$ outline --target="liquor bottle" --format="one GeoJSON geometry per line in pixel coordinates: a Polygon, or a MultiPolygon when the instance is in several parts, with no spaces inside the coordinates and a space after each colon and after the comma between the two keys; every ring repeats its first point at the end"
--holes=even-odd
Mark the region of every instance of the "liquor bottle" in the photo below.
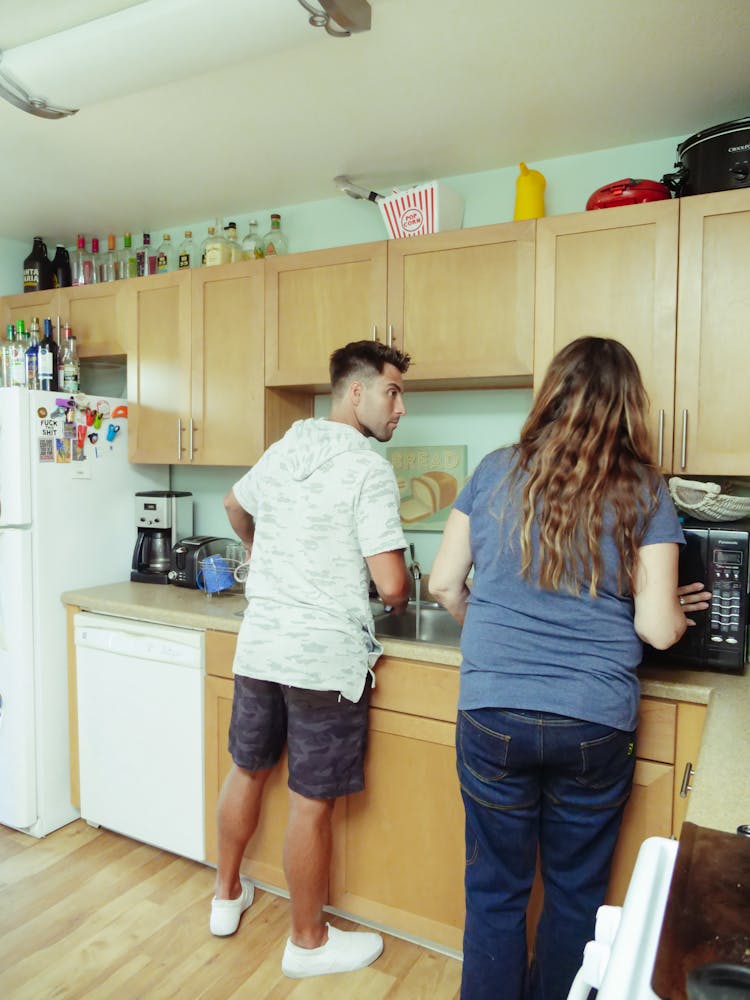
{"type": "Polygon", "coordinates": [[[242,248],[237,236],[236,222],[229,222],[224,230],[229,250],[228,262],[233,263],[242,259],[242,248]]]}
{"type": "Polygon", "coordinates": [[[84,236],[79,234],[77,238],[77,247],[71,258],[71,276],[73,285],[83,285],[96,283],[97,276],[95,271],[93,259],[91,255],[86,249],[86,241],[84,236]]]}
{"type": "Polygon", "coordinates": [[[72,284],[71,271],[71,265],[68,251],[64,245],[57,243],[55,255],[51,263],[52,275],[52,287],[68,287],[72,284]]]}
{"type": "Polygon", "coordinates": [[[279,213],[271,213],[271,229],[265,235],[263,239],[263,246],[264,256],[270,256],[284,254],[287,252],[287,239],[281,228],[281,218],[279,213]]]}
{"type": "Polygon", "coordinates": [[[40,388],[39,381],[39,331],[40,333],[39,321],[37,317],[32,317],[30,325],[28,343],[25,350],[26,362],[26,385],[29,390],[37,390],[40,388]]]}
{"type": "Polygon", "coordinates": [[[101,280],[101,272],[102,256],[99,250],[99,239],[94,237],[91,241],[91,250],[90,254],[92,263],[92,272],[94,276],[92,283],[99,283],[101,280]]]}
{"type": "Polygon", "coordinates": [[[62,360],[61,368],[62,372],[61,390],[66,393],[74,393],[80,390],[80,364],[77,353],[76,337],[71,333],[71,328],[66,325],[64,333],[65,337],[64,344],[61,350],[62,360]]]}
{"type": "Polygon", "coordinates": [[[151,245],[149,233],[143,233],[143,243],[136,253],[137,269],[137,275],[142,276],[155,274],[157,269],[157,264],[156,251],[151,245]]]}
{"type": "Polygon", "coordinates": [[[23,266],[23,277],[24,293],[52,288],[52,273],[51,264],[48,258],[46,246],[41,236],[35,236],[33,240],[33,246],[29,255],[25,258],[23,266]]]}
{"type": "Polygon", "coordinates": [[[137,260],[135,251],[132,245],[132,236],[130,232],[125,232],[123,238],[123,248],[118,255],[119,267],[119,275],[120,279],[132,278],[137,276],[137,260]]]}
{"type": "Polygon", "coordinates": [[[263,258],[262,242],[261,237],[258,231],[258,225],[257,221],[253,220],[249,222],[249,231],[242,241],[242,255],[243,259],[248,259],[263,258]]]}
{"type": "Polygon", "coordinates": [[[198,250],[192,239],[192,230],[185,230],[185,238],[178,250],[178,268],[181,269],[199,266],[199,255],[198,250]]]}
{"type": "Polygon", "coordinates": [[[15,328],[13,323],[8,323],[5,337],[0,340],[0,387],[12,387],[11,367],[13,348],[15,341],[15,328]]]}
{"type": "Polygon", "coordinates": [[[208,235],[202,244],[202,262],[204,266],[214,266],[228,263],[230,259],[230,250],[227,241],[224,237],[213,225],[208,228],[208,235]]]}
{"type": "Polygon", "coordinates": [[[100,266],[100,280],[103,282],[110,282],[118,279],[119,275],[116,247],[116,239],[114,234],[110,233],[108,237],[107,250],[101,255],[100,266]]]}
{"type": "Polygon", "coordinates": [[[38,369],[39,389],[47,391],[56,391],[58,387],[58,346],[52,335],[52,319],[48,317],[43,320],[43,336],[38,345],[38,369]]]}
{"type": "Polygon", "coordinates": [[[26,381],[25,347],[18,334],[23,332],[24,323],[19,319],[18,324],[18,331],[14,332],[12,323],[7,326],[7,338],[9,357],[9,380],[8,385],[12,387],[25,387],[26,381]]]}
{"type": "Polygon", "coordinates": [[[175,270],[174,254],[170,234],[166,233],[163,236],[163,241],[160,245],[157,251],[156,264],[156,273],[165,273],[175,270]]]}

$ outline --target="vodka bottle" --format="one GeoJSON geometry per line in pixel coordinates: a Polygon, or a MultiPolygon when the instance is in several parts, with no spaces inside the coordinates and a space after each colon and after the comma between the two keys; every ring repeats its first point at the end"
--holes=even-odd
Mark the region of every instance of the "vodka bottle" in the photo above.
{"type": "Polygon", "coordinates": [[[229,250],[228,262],[234,263],[242,259],[242,248],[237,236],[236,222],[229,222],[224,230],[229,250]]]}
{"type": "Polygon", "coordinates": [[[39,343],[38,350],[38,368],[39,388],[46,391],[55,391],[58,387],[58,347],[52,335],[52,319],[48,317],[44,319],[43,336],[39,343]]]}
{"type": "Polygon", "coordinates": [[[23,321],[19,320],[18,325],[20,331],[14,331],[12,323],[8,324],[7,331],[8,363],[9,370],[8,372],[9,380],[6,384],[12,387],[26,387],[26,371],[25,348],[18,334],[23,331],[23,321]]]}
{"type": "Polygon", "coordinates": [[[166,233],[163,236],[163,241],[159,247],[157,252],[156,263],[156,273],[165,273],[175,270],[175,264],[174,254],[170,234],[166,233]]]}
{"type": "Polygon", "coordinates": [[[12,387],[11,367],[13,348],[15,341],[15,329],[14,324],[8,323],[6,330],[6,336],[0,342],[0,387],[12,387]]]}
{"type": "Polygon", "coordinates": [[[202,262],[204,266],[214,266],[229,263],[231,252],[227,241],[224,237],[213,225],[208,228],[208,235],[202,244],[202,262]]]}
{"type": "Polygon", "coordinates": [[[83,235],[77,236],[77,247],[71,258],[71,276],[73,285],[80,285],[96,283],[97,277],[92,256],[86,249],[86,241],[83,235]]]}
{"type": "Polygon", "coordinates": [[[119,274],[120,280],[137,276],[137,260],[135,251],[132,245],[132,236],[130,232],[125,232],[123,239],[123,248],[118,255],[119,267],[119,274]]]}
{"type": "Polygon", "coordinates": [[[99,272],[101,282],[110,282],[116,280],[119,275],[116,247],[116,239],[114,234],[110,233],[108,237],[107,249],[101,256],[99,272]]]}
{"type": "Polygon", "coordinates": [[[102,256],[99,249],[99,239],[94,237],[91,241],[91,259],[92,263],[93,279],[91,283],[99,283],[101,280],[101,270],[102,256]]]}
{"type": "Polygon", "coordinates": [[[273,213],[271,216],[271,229],[265,235],[263,239],[263,244],[264,256],[272,256],[286,253],[288,244],[286,236],[281,229],[281,218],[279,213],[273,213]]]}
{"type": "Polygon", "coordinates": [[[65,246],[57,243],[55,255],[51,263],[52,273],[52,287],[67,287],[71,285],[71,264],[69,254],[65,246]]]}
{"type": "Polygon", "coordinates": [[[61,351],[62,359],[62,380],[60,389],[66,393],[74,393],[80,390],[80,364],[77,353],[76,337],[72,335],[70,327],[66,325],[65,332],[65,342],[61,351]]]}
{"type": "Polygon", "coordinates": [[[157,269],[157,261],[155,248],[151,246],[150,233],[143,233],[143,242],[136,255],[137,267],[137,275],[142,276],[155,274],[157,269]]]}
{"type": "Polygon", "coordinates": [[[33,247],[29,255],[25,258],[23,266],[23,278],[24,292],[28,292],[53,288],[51,264],[47,255],[47,249],[41,236],[35,236],[33,240],[33,247]]]}
{"type": "Polygon", "coordinates": [[[242,241],[242,255],[243,259],[248,259],[263,258],[262,242],[261,237],[258,231],[258,225],[257,221],[253,220],[249,222],[249,231],[242,241]]]}
{"type": "Polygon", "coordinates": [[[191,230],[185,230],[185,238],[178,250],[178,267],[181,269],[199,266],[199,251],[193,241],[191,230]]]}
{"type": "Polygon", "coordinates": [[[33,317],[30,324],[28,343],[25,350],[26,362],[26,385],[29,390],[37,390],[40,388],[39,377],[39,334],[40,332],[39,321],[37,317],[33,317]]]}

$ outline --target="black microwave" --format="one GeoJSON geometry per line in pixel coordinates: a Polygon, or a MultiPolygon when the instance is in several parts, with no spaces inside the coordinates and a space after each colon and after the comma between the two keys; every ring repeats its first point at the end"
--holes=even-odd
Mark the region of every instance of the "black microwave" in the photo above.
{"type": "Polygon", "coordinates": [[[744,673],[748,650],[748,564],[750,556],[750,521],[716,524],[687,519],[682,525],[686,541],[680,552],[679,577],[680,585],[701,580],[713,596],[708,610],[689,614],[697,625],[688,627],[683,637],[667,651],[657,651],[646,646],[647,659],[652,666],[663,660],[665,665],[740,674],[744,673]]]}

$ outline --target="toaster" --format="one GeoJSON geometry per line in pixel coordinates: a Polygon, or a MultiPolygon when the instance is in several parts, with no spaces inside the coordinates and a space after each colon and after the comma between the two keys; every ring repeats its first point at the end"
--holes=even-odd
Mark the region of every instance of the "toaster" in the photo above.
{"type": "Polygon", "coordinates": [[[180,540],[172,547],[168,577],[170,583],[179,586],[198,589],[197,576],[201,561],[209,556],[226,554],[228,546],[237,544],[235,539],[212,536],[191,536],[180,540]]]}

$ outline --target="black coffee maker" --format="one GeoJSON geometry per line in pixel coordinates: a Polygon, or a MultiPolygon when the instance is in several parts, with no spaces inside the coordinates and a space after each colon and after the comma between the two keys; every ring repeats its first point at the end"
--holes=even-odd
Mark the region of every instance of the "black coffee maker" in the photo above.
{"type": "Polygon", "coordinates": [[[170,491],[147,491],[135,493],[135,519],[138,530],[132,561],[131,581],[164,584],[169,583],[170,558],[173,545],[180,539],[193,533],[193,515],[192,494],[188,492],[170,491]]]}

